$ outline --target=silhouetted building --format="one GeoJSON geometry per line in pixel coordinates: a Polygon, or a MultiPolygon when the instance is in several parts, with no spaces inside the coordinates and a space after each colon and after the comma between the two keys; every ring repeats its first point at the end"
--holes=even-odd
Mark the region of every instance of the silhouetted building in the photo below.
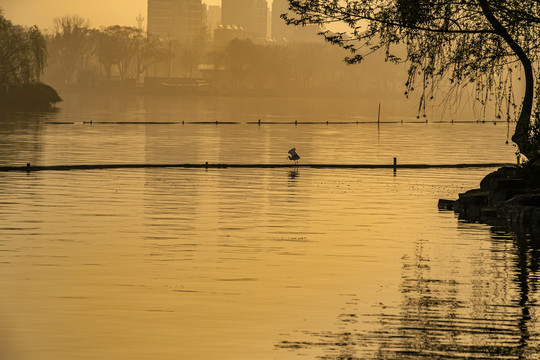
{"type": "Polygon", "coordinates": [[[164,40],[173,40],[182,43],[190,43],[204,41],[203,18],[203,6],[201,0],[148,0],[148,6],[147,27],[148,33],[160,36],[164,40]]]}
{"type": "Polygon", "coordinates": [[[309,25],[304,27],[298,26],[286,25],[285,20],[280,17],[283,13],[288,13],[288,0],[273,0],[272,9],[272,39],[278,43],[289,42],[316,42],[318,39],[317,34],[321,29],[315,25],[309,25]]]}
{"type": "Polygon", "coordinates": [[[266,0],[222,0],[222,13],[221,24],[225,26],[235,26],[238,28],[243,28],[247,36],[256,42],[262,42],[267,40],[268,12],[268,5],[266,0]]]}
{"type": "Polygon", "coordinates": [[[216,50],[223,50],[231,40],[235,39],[245,39],[249,38],[244,29],[235,25],[226,25],[228,26],[219,25],[214,31],[214,45],[216,50]]]}

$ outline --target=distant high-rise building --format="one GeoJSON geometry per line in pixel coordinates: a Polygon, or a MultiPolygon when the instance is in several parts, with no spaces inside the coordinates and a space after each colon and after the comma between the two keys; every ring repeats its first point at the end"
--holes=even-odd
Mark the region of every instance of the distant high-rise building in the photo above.
{"type": "Polygon", "coordinates": [[[288,12],[288,0],[273,0],[272,9],[272,22],[271,20],[272,28],[272,39],[279,43],[288,42],[313,42],[317,41],[317,34],[321,29],[315,25],[309,25],[304,27],[300,26],[286,25],[285,21],[280,16],[283,14],[288,12]]]}
{"type": "Polygon", "coordinates": [[[267,40],[268,12],[268,5],[266,0],[222,0],[222,11],[221,24],[225,26],[234,26],[243,28],[247,36],[258,42],[267,40]]]}
{"type": "Polygon", "coordinates": [[[148,0],[148,6],[147,27],[148,33],[160,36],[163,40],[174,40],[180,43],[186,43],[201,42],[203,34],[203,6],[201,0],[148,0]]]}
{"type": "Polygon", "coordinates": [[[147,71],[147,77],[162,77],[173,78],[177,77],[192,78],[198,75],[197,69],[202,57],[202,53],[206,45],[206,39],[205,22],[206,12],[201,0],[148,0],[147,30],[149,34],[159,36],[163,43],[163,49],[167,54],[166,59],[152,64],[147,71]]]}
{"type": "Polygon", "coordinates": [[[206,23],[207,30],[211,36],[209,37],[213,37],[213,32],[217,29],[220,24],[221,26],[221,7],[219,6],[208,6],[207,8],[206,23]]]}

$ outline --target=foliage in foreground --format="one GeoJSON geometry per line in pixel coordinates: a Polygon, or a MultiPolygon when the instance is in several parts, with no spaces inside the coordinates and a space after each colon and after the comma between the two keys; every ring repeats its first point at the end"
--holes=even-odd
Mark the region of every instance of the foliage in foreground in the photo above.
{"type": "Polygon", "coordinates": [[[533,140],[539,127],[532,124],[531,116],[535,98],[539,99],[539,93],[534,91],[534,70],[538,71],[540,52],[540,6],[537,0],[373,0],[369,1],[349,0],[289,0],[291,13],[283,15],[288,23],[296,25],[343,23],[348,26],[348,31],[335,33],[328,31],[323,34],[328,41],[349,50],[353,54],[345,60],[351,64],[361,62],[365,56],[382,51],[388,61],[409,64],[407,91],[412,91],[416,85],[422,88],[420,107],[424,107],[427,101],[437,96],[445,96],[471,85],[475,86],[478,101],[484,104],[493,103],[498,110],[499,115],[506,115],[508,120],[517,120],[516,130],[512,139],[517,145],[521,153],[530,159],[538,157],[538,147],[533,140]],[[521,105],[514,103],[512,82],[518,77],[524,79],[525,91],[521,105]]]}

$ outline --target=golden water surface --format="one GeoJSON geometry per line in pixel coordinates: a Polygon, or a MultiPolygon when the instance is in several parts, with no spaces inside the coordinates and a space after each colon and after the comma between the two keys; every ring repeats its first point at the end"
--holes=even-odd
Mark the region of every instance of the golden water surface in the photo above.
{"type": "MultiPolygon", "coordinates": [[[[438,198],[455,198],[459,193],[476,186],[489,169],[374,170],[346,169],[164,169],[4,172],[0,177],[0,358],[28,360],[101,359],[394,359],[474,357],[479,358],[534,358],[538,342],[536,307],[537,250],[527,239],[481,225],[460,222],[454,214],[437,210],[438,198]]],[[[84,118],[162,121],[167,116],[181,122],[187,115],[173,104],[171,110],[155,116],[151,106],[138,99],[134,108],[121,109],[93,105],[78,112],[69,109],[53,114],[10,114],[1,125],[2,165],[19,165],[21,161],[44,165],[92,163],[151,163],[217,161],[235,163],[286,163],[287,149],[295,145],[305,163],[374,163],[390,161],[394,153],[408,163],[496,162],[513,160],[513,148],[505,145],[505,125],[469,124],[394,124],[381,130],[369,125],[311,126],[202,125],[84,124],[84,118]]],[[[221,99],[210,114],[194,109],[193,114],[210,120],[232,112],[221,99]]]]}

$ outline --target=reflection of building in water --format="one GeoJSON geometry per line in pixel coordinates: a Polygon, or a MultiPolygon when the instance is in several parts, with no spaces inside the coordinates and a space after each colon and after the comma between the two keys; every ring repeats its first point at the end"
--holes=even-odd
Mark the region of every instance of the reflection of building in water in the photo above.
{"type": "Polygon", "coordinates": [[[263,42],[267,40],[268,6],[266,0],[222,0],[222,25],[226,26],[228,25],[243,28],[246,33],[247,37],[251,38],[254,42],[263,42]]]}
{"type": "Polygon", "coordinates": [[[312,25],[304,26],[306,27],[298,26],[286,25],[285,21],[280,18],[281,14],[288,13],[288,0],[274,0],[272,6],[272,18],[271,22],[272,30],[272,39],[279,43],[288,42],[314,42],[318,40],[317,34],[320,30],[319,26],[312,25]]]}
{"type": "Polygon", "coordinates": [[[159,36],[167,53],[167,59],[149,68],[149,76],[168,77],[192,77],[197,67],[205,41],[204,16],[206,12],[201,0],[148,0],[147,30],[149,34],[159,36]]]}

